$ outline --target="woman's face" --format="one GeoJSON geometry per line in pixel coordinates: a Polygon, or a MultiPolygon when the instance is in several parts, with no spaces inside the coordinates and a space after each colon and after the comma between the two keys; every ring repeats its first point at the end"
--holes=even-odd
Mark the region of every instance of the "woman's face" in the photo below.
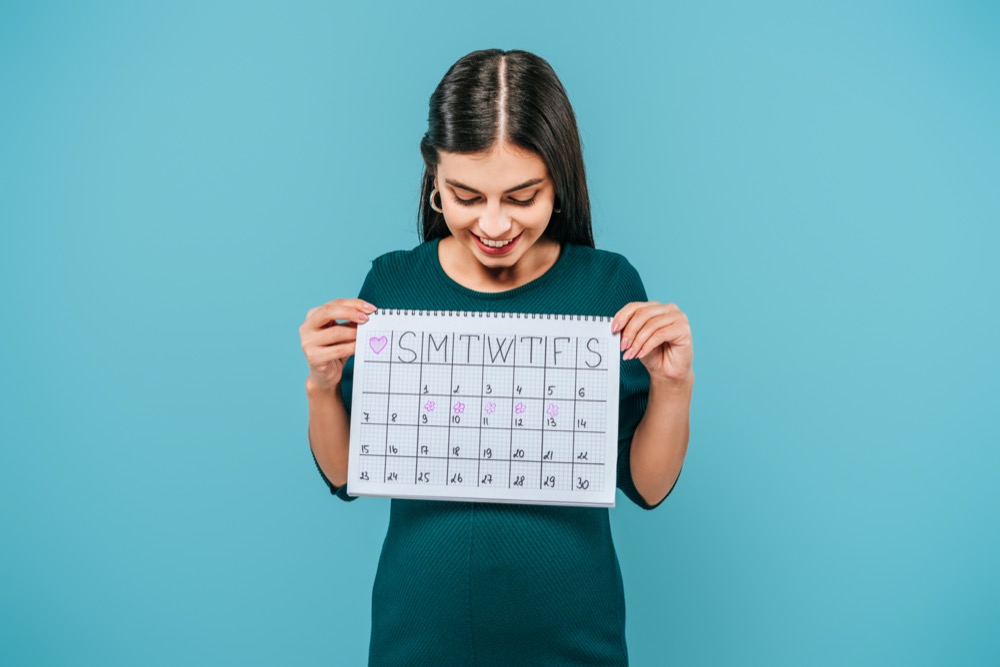
{"type": "Polygon", "coordinates": [[[440,152],[435,179],[446,224],[454,238],[479,262],[488,269],[503,269],[513,267],[520,259],[540,249],[536,243],[542,236],[552,216],[555,194],[554,184],[543,161],[538,155],[507,144],[499,144],[486,153],[473,155],[440,152]]]}

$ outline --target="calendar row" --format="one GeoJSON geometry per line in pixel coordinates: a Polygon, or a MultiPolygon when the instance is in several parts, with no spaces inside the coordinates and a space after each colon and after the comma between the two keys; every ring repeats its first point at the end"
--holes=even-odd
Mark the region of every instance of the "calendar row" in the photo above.
{"type": "Polygon", "coordinates": [[[576,465],[569,463],[549,463],[506,461],[451,460],[379,457],[360,455],[359,468],[355,474],[358,480],[368,482],[398,483],[402,485],[467,487],[515,488],[547,490],[593,492],[603,490],[603,466],[576,465]]]}
{"type": "Polygon", "coordinates": [[[603,433],[606,427],[607,409],[604,403],[537,399],[497,399],[474,397],[440,397],[413,395],[377,394],[364,392],[359,403],[351,408],[360,411],[360,424],[378,424],[391,426],[469,428],[478,430],[497,429],[560,431],[591,433],[603,433]]]}
{"type": "Polygon", "coordinates": [[[604,464],[605,436],[599,434],[546,433],[536,432],[511,434],[509,430],[478,431],[470,429],[454,429],[450,431],[435,429],[416,429],[406,426],[402,432],[396,427],[383,426],[362,427],[359,447],[361,455],[376,455],[423,458],[532,461],[539,462],[572,462],[584,464],[604,464]]]}
{"type": "Polygon", "coordinates": [[[476,396],[491,397],[552,398],[606,401],[607,370],[564,370],[466,366],[405,366],[369,363],[366,367],[365,391],[405,394],[476,396]]]}
{"type": "Polygon", "coordinates": [[[377,365],[384,363],[403,366],[438,365],[470,365],[494,367],[508,366],[583,369],[608,368],[609,358],[607,337],[574,337],[559,335],[493,335],[484,333],[368,330],[364,335],[359,337],[357,351],[365,361],[377,365]]]}

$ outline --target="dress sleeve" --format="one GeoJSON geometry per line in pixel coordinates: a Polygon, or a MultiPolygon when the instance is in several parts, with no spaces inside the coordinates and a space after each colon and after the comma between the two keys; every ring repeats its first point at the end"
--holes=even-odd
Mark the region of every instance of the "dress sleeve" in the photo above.
{"type": "MultiPolygon", "coordinates": [[[[648,403],[649,375],[645,367],[639,359],[621,361],[620,372],[619,437],[619,453],[617,467],[617,486],[631,500],[642,509],[651,510],[659,506],[670,494],[676,486],[676,480],[673,486],[663,499],[653,505],[648,504],[636,488],[632,476],[630,460],[631,446],[634,433],[645,412],[648,403]]],[[[648,301],[647,296],[639,274],[632,265],[623,259],[620,275],[617,309],[633,301],[648,301]]]]}
{"type": "MultiPolygon", "coordinates": [[[[345,363],[341,383],[341,394],[347,414],[350,418],[352,404],[352,395],[354,360],[353,354],[345,363]]],[[[374,287],[376,280],[376,269],[374,263],[368,273],[358,296],[362,299],[378,306],[378,302],[374,287]]],[[[350,496],[347,491],[347,484],[338,487],[331,483],[319,465],[310,445],[310,450],[312,454],[315,466],[332,494],[345,501],[357,500],[357,496],[350,496]]]]}

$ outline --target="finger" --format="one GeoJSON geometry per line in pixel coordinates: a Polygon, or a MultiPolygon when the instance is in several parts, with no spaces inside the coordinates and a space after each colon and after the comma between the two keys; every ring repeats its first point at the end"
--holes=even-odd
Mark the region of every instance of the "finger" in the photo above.
{"type": "Polygon", "coordinates": [[[369,314],[377,310],[376,306],[360,298],[341,298],[329,301],[308,311],[306,319],[308,320],[314,317],[321,317],[326,316],[331,309],[338,310],[346,308],[360,311],[369,314]]]}
{"type": "Polygon", "coordinates": [[[310,366],[317,366],[334,361],[344,360],[355,354],[355,344],[352,342],[347,342],[325,347],[317,348],[307,358],[310,366]]]}
{"type": "Polygon", "coordinates": [[[656,350],[656,348],[668,342],[671,346],[679,346],[690,340],[689,329],[685,323],[676,321],[668,326],[657,330],[634,354],[633,358],[642,358],[656,350]]]}
{"type": "Polygon", "coordinates": [[[635,311],[630,319],[621,332],[621,343],[620,350],[626,350],[632,346],[640,331],[650,319],[665,314],[665,305],[653,302],[653,304],[647,305],[635,311]]]}
{"type": "Polygon", "coordinates": [[[623,329],[635,311],[651,302],[630,302],[621,308],[615,315],[612,320],[612,333],[617,333],[623,329]]]}
{"type": "Polygon", "coordinates": [[[339,306],[352,307],[358,310],[368,313],[374,312],[378,308],[369,302],[359,298],[337,298],[311,309],[307,313],[307,319],[315,314],[333,306],[339,306]]]}
{"type": "MultiPolygon", "coordinates": [[[[643,322],[641,328],[628,338],[630,342],[625,348],[624,360],[635,358],[638,355],[634,354],[648,341],[651,336],[664,327],[669,326],[675,319],[675,315],[671,313],[653,312],[651,317],[643,322]]],[[[623,333],[623,341],[625,334],[623,333]]]]}
{"type": "Polygon", "coordinates": [[[369,302],[359,298],[350,298],[346,299],[339,299],[347,305],[351,305],[369,314],[377,310],[377,307],[369,302]]]}
{"type": "Polygon", "coordinates": [[[355,323],[348,323],[346,324],[340,324],[318,332],[310,339],[310,343],[321,346],[327,346],[338,343],[355,341],[357,337],[357,329],[358,325],[355,323]]]}
{"type": "Polygon", "coordinates": [[[344,301],[356,302],[358,300],[336,300],[311,311],[307,316],[306,322],[302,326],[306,329],[319,330],[335,325],[338,320],[361,323],[366,322],[368,317],[364,310],[355,303],[345,304],[344,301]]]}
{"type": "Polygon", "coordinates": [[[301,346],[304,352],[308,355],[313,348],[322,347],[342,342],[346,342],[356,339],[358,324],[349,322],[345,324],[335,324],[327,328],[322,328],[318,330],[309,330],[304,332],[301,336],[301,346]]]}

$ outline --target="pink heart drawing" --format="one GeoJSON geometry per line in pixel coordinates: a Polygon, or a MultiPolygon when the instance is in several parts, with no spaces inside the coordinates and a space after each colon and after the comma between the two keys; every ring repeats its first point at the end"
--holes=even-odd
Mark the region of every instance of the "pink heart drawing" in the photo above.
{"type": "Polygon", "coordinates": [[[381,352],[386,346],[388,341],[386,336],[382,336],[380,337],[371,337],[369,340],[369,344],[371,349],[376,355],[381,353],[381,352]]]}

